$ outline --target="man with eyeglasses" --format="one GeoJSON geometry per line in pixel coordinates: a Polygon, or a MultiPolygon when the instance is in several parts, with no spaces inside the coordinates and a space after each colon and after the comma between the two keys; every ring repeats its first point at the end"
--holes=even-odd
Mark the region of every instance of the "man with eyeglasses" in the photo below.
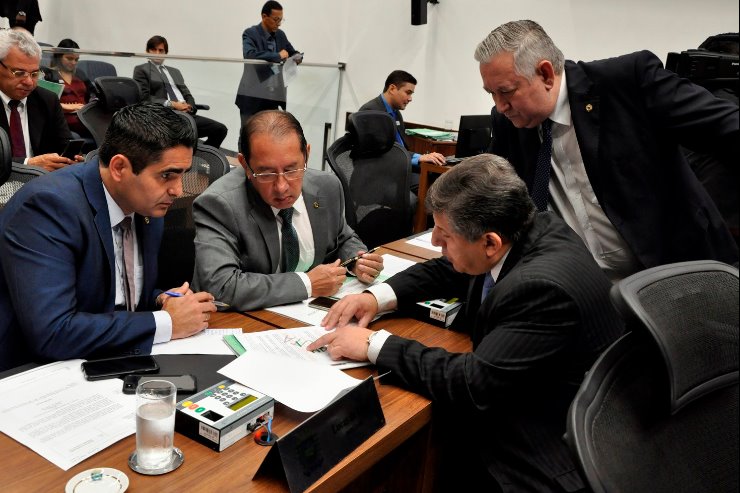
{"type": "Polygon", "coordinates": [[[310,297],[334,295],[341,286],[348,271],[366,284],[372,283],[383,268],[382,256],[372,253],[364,254],[368,249],[345,221],[342,185],[334,174],[306,169],[310,150],[300,124],[291,113],[268,109],[253,116],[241,130],[239,161],[242,167],[235,169],[215,182],[195,200],[193,207],[196,230],[195,246],[196,256],[193,282],[197,289],[207,290],[236,310],[243,311],[302,301],[310,297]],[[339,263],[356,256],[362,257],[345,269],[339,263]]]}
{"type": "Polygon", "coordinates": [[[51,172],[76,161],[58,155],[72,137],[58,99],[52,92],[44,90],[36,90],[38,78],[43,74],[40,68],[41,49],[29,33],[19,30],[2,30],[0,34],[0,94],[4,111],[0,112],[0,127],[7,132],[11,142],[11,150],[13,161],[42,167],[51,172]]]}
{"type": "Polygon", "coordinates": [[[243,45],[243,58],[271,62],[271,65],[258,64],[260,65],[245,64],[242,78],[238,90],[235,103],[239,108],[243,126],[250,116],[264,110],[281,108],[285,110],[287,95],[282,76],[282,68],[276,65],[285,61],[291,56],[299,64],[302,60],[302,54],[297,51],[288,40],[286,34],[279,28],[285,20],[283,16],[283,7],[277,1],[271,0],[265,3],[261,12],[261,23],[248,28],[242,33],[243,45]]]}

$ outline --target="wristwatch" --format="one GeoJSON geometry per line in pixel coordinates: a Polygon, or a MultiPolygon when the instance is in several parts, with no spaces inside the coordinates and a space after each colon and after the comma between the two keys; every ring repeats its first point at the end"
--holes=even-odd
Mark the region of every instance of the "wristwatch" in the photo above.
{"type": "Polygon", "coordinates": [[[373,339],[378,333],[377,331],[374,331],[368,336],[367,341],[369,347],[373,339]]]}
{"type": "Polygon", "coordinates": [[[172,106],[172,101],[170,100],[165,100],[163,104],[165,107],[169,107],[168,108],[172,106]]]}

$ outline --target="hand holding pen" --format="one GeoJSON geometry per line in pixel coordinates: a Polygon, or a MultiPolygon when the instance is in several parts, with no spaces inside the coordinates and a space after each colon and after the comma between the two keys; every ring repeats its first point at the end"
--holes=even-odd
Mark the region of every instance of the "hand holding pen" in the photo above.
{"type": "Polygon", "coordinates": [[[356,256],[346,260],[339,265],[345,267],[355,262],[352,271],[361,282],[368,284],[373,283],[383,269],[383,259],[381,255],[373,253],[381,247],[374,247],[366,252],[360,253],[356,256]]]}
{"type": "MultiPolygon", "coordinates": [[[[177,292],[173,291],[166,291],[162,294],[164,294],[171,297],[181,297],[185,295],[182,293],[177,292]]],[[[221,301],[213,300],[212,303],[217,307],[230,307],[230,305],[221,301]]]]}

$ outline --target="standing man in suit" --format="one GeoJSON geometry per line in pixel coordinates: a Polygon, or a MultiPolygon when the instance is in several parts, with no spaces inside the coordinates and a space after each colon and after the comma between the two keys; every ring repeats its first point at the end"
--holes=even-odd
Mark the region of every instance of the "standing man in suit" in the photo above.
{"type": "MultiPolygon", "coordinates": [[[[279,27],[284,20],[283,7],[277,1],[269,0],[263,6],[261,13],[261,23],[248,28],[242,33],[243,47],[243,58],[266,61],[274,64],[285,62],[289,57],[293,57],[297,63],[301,63],[303,57],[292,45],[288,40],[286,34],[279,27]]],[[[257,65],[245,64],[235,102],[240,111],[242,127],[250,116],[264,110],[283,108],[287,110],[287,94],[282,75],[282,68],[275,65],[257,65]]]]}
{"type": "Polygon", "coordinates": [[[363,254],[368,249],[345,221],[343,191],[339,181],[334,174],[307,169],[310,147],[307,143],[300,124],[291,113],[274,110],[257,113],[241,130],[239,161],[243,167],[235,169],[215,182],[194,201],[194,209],[196,262],[194,284],[213,293],[236,310],[242,311],[301,301],[310,297],[334,295],[350,272],[364,283],[372,283],[383,268],[383,258],[377,254],[363,254]],[[340,266],[340,261],[362,255],[360,259],[346,268],[340,266]]]}
{"type": "MultiPolygon", "coordinates": [[[[176,68],[164,65],[164,58],[151,58],[149,62],[135,67],[133,77],[140,87],[142,94],[142,100],[158,103],[176,110],[185,112],[193,116],[196,125],[199,138],[206,138],[205,143],[218,149],[226,136],[228,130],[224,124],[196,114],[197,110],[195,100],[185,83],[181,72],[176,68]]],[[[148,40],[146,46],[146,52],[152,54],[168,54],[168,41],[162,36],[155,35],[148,40]]]]}
{"type": "MultiPolygon", "coordinates": [[[[412,100],[417,81],[410,73],[400,70],[395,70],[389,74],[385,82],[383,91],[380,95],[361,106],[359,111],[368,110],[384,111],[390,114],[396,123],[396,140],[403,148],[409,149],[405,138],[405,128],[403,118],[401,113],[412,100]]],[[[434,152],[427,154],[411,153],[412,185],[418,187],[420,167],[419,162],[427,162],[440,165],[445,165],[445,158],[441,153],[434,152]]]]}
{"type": "MultiPolygon", "coordinates": [[[[0,114],[0,125],[10,136],[13,161],[42,167],[51,172],[76,161],[59,155],[72,137],[58,99],[52,92],[43,89],[37,90],[37,79],[44,74],[40,68],[41,49],[31,35],[21,30],[1,30],[0,35],[0,98],[3,104],[3,110],[0,114]]],[[[77,160],[83,160],[80,155],[77,160]]]]}
{"type": "Polygon", "coordinates": [[[738,249],[714,204],[684,159],[680,145],[695,151],[708,152],[728,162],[737,163],[740,158],[740,138],[738,106],[713,96],[705,89],[664,69],[656,56],[646,51],[593,62],[568,62],[544,30],[532,20],[508,22],[492,31],[478,46],[475,53],[485,90],[493,96],[492,124],[493,136],[490,151],[507,158],[528,185],[539,210],[554,210],[579,234],[602,269],[614,282],[639,270],[663,264],[698,259],[712,259],[730,263],[738,262],[738,249]]]}
{"type": "Polygon", "coordinates": [[[163,231],[163,217],[175,198],[182,193],[182,175],[190,167],[196,138],[192,128],[172,111],[160,105],[140,103],[120,110],[113,116],[97,159],[37,178],[22,187],[11,199],[0,214],[0,371],[31,361],[102,357],[150,353],[152,344],[190,336],[206,328],[211,314],[216,309],[209,293],[192,293],[187,284],[171,289],[184,295],[171,298],[153,286],[157,276],[157,255],[163,231]]]}
{"type": "Polygon", "coordinates": [[[344,357],[376,364],[380,374],[388,372],[393,382],[431,398],[439,409],[450,412],[456,443],[442,449],[452,452],[445,460],[445,491],[522,491],[555,492],[586,489],[563,439],[568,408],[584,375],[601,352],[623,332],[622,324],[609,299],[610,284],[574,232],[552,213],[537,214],[526,187],[506,159],[488,154],[468,158],[435,181],[427,198],[427,206],[434,216],[433,244],[441,246],[444,257],[416,265],[361,294],[348,296],[336,303],[322,323],[328,328],[339,327],[308,346],[308,351],[326,346],[333,359],[344,357]],[[461,322],[469,328],[473,352],[456,354],[396,336],[384,330],[375,331],[365,328],[378,311],[409,308],[419,301],[456,296],[467,299],[461,322]],[[359,326],[347,325],[354,315],[359,319],[359,326]]]}

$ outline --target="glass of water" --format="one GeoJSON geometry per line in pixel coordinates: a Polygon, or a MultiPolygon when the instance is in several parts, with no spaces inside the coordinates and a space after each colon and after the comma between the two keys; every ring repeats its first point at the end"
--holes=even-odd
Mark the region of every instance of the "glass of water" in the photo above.
{"type": "Polygon", "coordinates": [[[152,475],[164,474],[177,468],[183,462],[183,453],[173,445],[175,418],[176,386],[170,382],[163,380],[150,380],[139,384],[136,390],[136,449],[129,458],[129,466],[135,471],[143,474],[152,475]]]}

